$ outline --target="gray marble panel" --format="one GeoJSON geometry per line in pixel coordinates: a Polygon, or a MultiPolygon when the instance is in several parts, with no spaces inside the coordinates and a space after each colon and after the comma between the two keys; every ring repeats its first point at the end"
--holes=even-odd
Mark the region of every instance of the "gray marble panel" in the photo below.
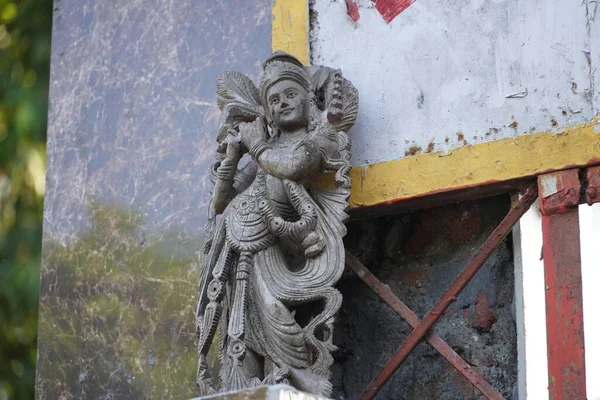
{"type": "Polygon", "coordinates": [[[261,61],[270,54],[270,0],[218,0],[214,1],[168,0],[56,0],[54,15],[44,234],[36,395],[38,399],[121,399],[126,398],[179,399],[193,396],[196,358],[193,323],[197,284],[197,254],[201,243],[209,185],[207,170],[214,156],[216,128],[219,116],[215,98],[217,72],[236,69],[258,79],[261,61]]]}

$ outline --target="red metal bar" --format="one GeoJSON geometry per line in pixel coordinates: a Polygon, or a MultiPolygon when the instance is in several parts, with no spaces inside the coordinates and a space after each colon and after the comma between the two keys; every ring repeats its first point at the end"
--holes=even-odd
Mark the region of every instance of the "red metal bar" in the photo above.
{"type": "Polygon", "coordinates": [[[586,201],[589,206],[595,203],[600,202],[600,166],[588,168],[586,175],[588,186],[586,192],[586,201]]]}
{"type": "Polygon", "coordinates": [[[360,396],[358,400],[369,400],[373,398],[424,336],[444,313],[451,303],[455,301],[457,296],[507,235],[522,216],[529,208],[537,198],[537,187],[532,185],[511,209],[506,216],[492,233],[479,250],[446,291],[438,300],[434,306],[425,316],[417,327],[412,331],[378,374],[370,383],[360,396]]]}
{"type": "Polygon", "coordinates": [[[581,186],[579,178],[579,169],[570,169],[542,175],[538,177],[539,196],[539,206],[542,214],[548,215],[567,211],[577,207],[580,202],[581,192],[581,186]]]}
{"type": "Polygon", "coordinates": [[[580,192],[581,188],[577,170],[569,170],[540,176],[538,180],[540,191],[540,208],[542,212],[543,252],[546,293],[546,319],[549,385],[550,400],[586,399],[585,358],[580,242],[578,203],[571,201],[572,194],[580,192]],[[563,205],[560,207],[544,207],[549,203],[563,205]],[[559,187],[554,186],[552,182],[561,182],[559,187]]]}
{"type": "MultiPolygon", "coordinates": [[[[387,287],[372,274],[358,259],[348,252],[346,252],[346,265],[382,299],[398,314],[410,324],[415,329],[421,321],[416,314],[387,287]]],[[[430,332],[426,339],[443,357],[472,383],[487,399],[494,400],[503,400],[501,393],[491,385],[482,377],[442,339],[434,333],[430,332]]]]}

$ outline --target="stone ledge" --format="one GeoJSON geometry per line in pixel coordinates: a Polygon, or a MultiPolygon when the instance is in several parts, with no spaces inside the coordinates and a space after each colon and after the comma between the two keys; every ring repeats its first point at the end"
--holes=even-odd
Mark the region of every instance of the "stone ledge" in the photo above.
{"type": "Polygon", "coordinates": [[[328,400],[327,398],[310,394],[303,392],[301,392],[288,385],[280,384],[281,385],[266,386],[262,386],[250,389],[240,391],[223,393],[204,397],[199,397],[189,400],[328,400]]]}

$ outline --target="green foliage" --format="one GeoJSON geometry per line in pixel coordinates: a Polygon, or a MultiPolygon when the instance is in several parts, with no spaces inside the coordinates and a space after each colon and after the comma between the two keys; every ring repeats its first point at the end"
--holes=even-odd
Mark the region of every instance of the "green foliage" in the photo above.
{"type": "Polygon", "coordinates": [[[50,239],[45,242],[44,275],[40,315],[39,370],[38,390],[41,399],[54,399],[60,393],[90,393],[107,395],[111,391],[116,398],[180,399],[189,398],[193,395],[196,366],[194,310],[197,288],[198,265],[196,251],[199,246],[198,238],[180,231],[156,231],[141,241],[140,214],[110,205],[91,204],[89,208],[90,228],[63,244],[50,239]]]}
{"type": "Polygon", "coordinates": [[[45,149],[49,72],[52,0],[0,0],[0,400],[33,398],[36,355],[37,319],[45,164],[45,149]]]}

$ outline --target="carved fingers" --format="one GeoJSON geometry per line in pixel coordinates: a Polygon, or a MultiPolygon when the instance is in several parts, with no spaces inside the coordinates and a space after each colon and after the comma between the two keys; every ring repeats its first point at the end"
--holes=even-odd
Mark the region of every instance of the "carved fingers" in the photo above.
{"type": "Polygon", "coordinates": [[[237,160],[241,157],[242,151],[242,144],[240,135],[236,131],[231,129],[228,135],[221,145],[225,145],[225,153],[227,158],[231,160],[237,160]]]}
{"type": "Polygon", "coordinates": [[[321,235],[317,232],[313,231],[306,236],[302,242],[302,245],[305,250],[304,254],[308,258],[313,258],[319,255],[323,250],[325,246],[325,243],[321,235]]]}
{"type": "Polygon", "coordinates": [[[258,117],[254,122],[248,123],[241,123],[239,127],[241,141],[245,146],[252,154],[252,149],[262,143],[266,143],[268,139],[268,134],[266,124],[263,118],[258,117]]]}

